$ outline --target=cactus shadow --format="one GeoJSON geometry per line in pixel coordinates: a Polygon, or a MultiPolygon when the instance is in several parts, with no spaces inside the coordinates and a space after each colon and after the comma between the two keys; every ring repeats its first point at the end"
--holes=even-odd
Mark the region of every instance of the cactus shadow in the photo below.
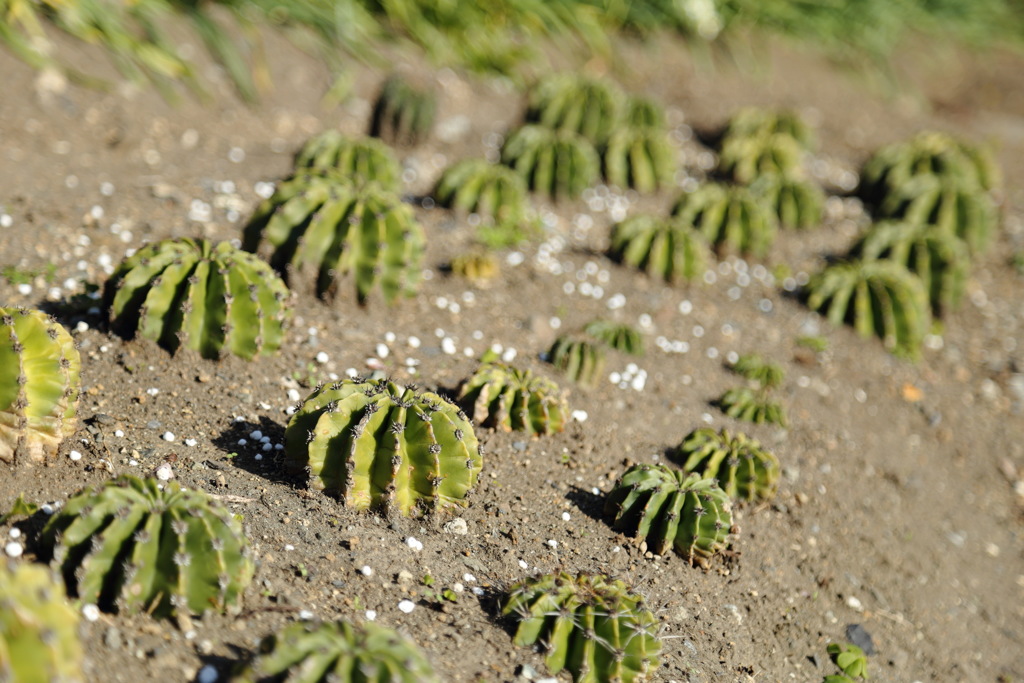
{"type": "Polygon", "coordinates": [[[576,506],[576,508],[589,517],[603,524],[606,520],[604,512],[604,497],[601,495],[596,495],[590,490],[575,486],[571,486],[565,497],[576,506]]]}
{"type": "Polygon", "coordinates": [[[285,465],[284,451],[278,449],[264,450],[264,446],[259,439],[252,438],[252,433],[258,431],[270,439],[269,444],[284,444],[285,427],[262,415],[257,422],[248,420],[232,422],[230,426],[211,441],[215,446],[229,455],[232,465],[270,481],[294,486],[301,484],[300,478],[289,474],[285,465]],[[246,443],[238,443],[242,440],[246,443]]]}

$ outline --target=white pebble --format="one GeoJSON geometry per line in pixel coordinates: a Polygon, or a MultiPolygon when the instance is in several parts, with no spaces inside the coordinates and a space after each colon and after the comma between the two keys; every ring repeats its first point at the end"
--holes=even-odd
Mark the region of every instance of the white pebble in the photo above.
{"type": "Polygon", "coordinates": [[[366,610],[365,617],[367,621],[375,621],[378,613],[374,610],[366,610]]]}
{"type": "Polygon", "coordinates": [[[20,294],[24,296],[27,296],[31,294],[33,289],[31,284],[25,283],[21,283],[17,285],[17,289],[20,294]]]}
{"type": "Polygon", "coordinates": [[[561,515],[562,520],[567,522],[571,520],[571,516],[569,512],[563,512],[561,515]]]}
{"type": "Polygon", "coordinates": [[[585,422],[588,417],[588,413],[583,410],[575,410],[571,412],[571,417],[575,420],[579,422],[585,422]]]}
{"type": "Polygon", "coordinates": [[[262,447],[263,452],[267,452],[273,449],[273,448],[272,444],[268,443],[264,443],[262,447]]]}
{"type": "Polygon", "coordinates": [[[125,434],[123,430],[117,429],[114,433],[115,437],[122,438],[125,434]]]}
{"type": "Polygon", "coordinates": [[[405,541],[408,547],[417,552],[423,550],[423,544],[419,540],[414,537],[409,536],[405,541]]]}
{"type": "Polygon", "coordinates": [[[207,664],[201,668],[197,676],[198,683],[215,683],[219,677],[219,673],[214,666],[207,664]]]}
{"type": "Polygon", "coordinates": [[[9,531],[10,538],[15,539],[19,538],[22,534],[21,530],[16,527],[12,527],[9,531]]]}
{"type": "Polygon", "coordinates": [[[263,458],[262,454],[257,454],[254,456],[254,460],[259,461],[261,461],[263,458]]]}
{"type": "Polygon", "coordinates": [[[69,454],[69,459],[73,461],[77,461],[81,460],[82,456],[80,452],[76,450],[72,450],[69,454]]]}
{"type": "Polygon", "coordinates": [[[287,394],[289,401],[296,402],[300,400],[301,396],[299,392],[295,389],[289,389],[287,394]]]}
{"type": "Polygon", "coordinates": [[[162,435],[163,440],[170,442],[172,442],[175,440],[175,436],[172,432],[168,431],[162,435]]]}
{"type": "Polygon", "coordinates": [[[298,614],[298,618],[303,621],[308,621],[314,619],[314,613],[309,610],[301,610],[298,614]]]}
{"type": "Polygon", "coordinates": [[[515,348],[510,347],[502,353],[502,361],[507,363],[511,363],[515,359],[517,352],[515,348]]]}
{"type": "Polygon", "coordinates": [[[365,576],[371,576],[373,573],[373,569],[369,566],[368,565],[364,565],[360,570],[361,573],[365,576]]]}
{"type": "Polygon", "coordinates": [[[376,355],[382,359],[387,358],[390,353],[390,349],[386,344],[382,343],[378,343],[375,348],[376,355]]]}
{"type": "Polygon", "coordinates": [[[167,481],[173,478],[174,474],[173,470],[169,464],[163,463],[156,471],[156,477],[162,481],[167,481]]]}
{"type": "Polygon", "coordinates": [[[467,583],[473,583],[477,581],[477,579],[473,574],[469,573],[465,573],[463,576],[463,580],[467,583]]]}
{"type": "Polygon", "coordinates": [[[255,430],[251,432],[250,433],[249,437],[255,440],[259,440],[263,438],[263,432],[259,430],[255,430]]]}
{"type": "Polygon", "coordinates": [[[457,348],[455,342],[449,337],[445,337],[442,341],[441,347],[443,352],[448,355],[452,355],[456,353],[457,348]]]}
{"type": "Polygon", "coordinates": [[[408,614],[412,612],[415,608],[415,603],[410,600],[406,600],[399,601],[398,605],[398,609],[404,613],[408,614]]]}
{"type": "Polygon", "coordinates": [[[248,440],[244,438],[239,438],[236,445],[243,446],[247,445],[248,441],[248,440]]]}
{"type": "Polygon", "coordinates": [[[20,557],[24,551],[23,545],[15,541],[11,541],[5,545],[5,552],[9,557],[14,558],[20,557]]]}
{"type": "Polygon", "coordinates": [[[100,616],[100,610],[95,604],[87,603],[81,607],[82,614],[87,621],[94,622],[98,620],[100,616]]]}
{"type": "Polygon", "coordinates": [[[419,338],[415,336],[410,336],[407,341],[408,345],[412,348],[420,348],[421,342],[419,338]]]}
{"type": "Polygon", "coordinates": [[[519,566],[523,569],[528,569],[529,566],[528,563],[521,559],[518,562],[519,566]]]}
{"type": "Polygon", "coordinates": [[[149,396],[155,396],[159,394],[159,389],[157,388],[148,388],[146,392],[149,396]]]}
{"type": "Polygon", "coordinates": [[[547,543],[547,545],[553,549],[557,549],[558,545],[558,544],[557,540],[551,539],[549,539],[546,543],[547,543]]]}
{"type": "Polygon", "coordinates": [[[323,364],[327,363],[329,360],[329,355],[325,352],[321,351],[316,354],[315,359],[318,363],[323,364]]]}
{"type": "Polygon", "coordinates": [[[856,611],[863,611],[863,606],[860,600],[854,596],[850,596],[847,600],[847,605],[852,609],[856,611]]]}
{"type": "Polygon", "coordinates": [[[188,447],[194,447],[198,444],[196,439],[189,438],[184,440],[184,444],[188,447]]]}

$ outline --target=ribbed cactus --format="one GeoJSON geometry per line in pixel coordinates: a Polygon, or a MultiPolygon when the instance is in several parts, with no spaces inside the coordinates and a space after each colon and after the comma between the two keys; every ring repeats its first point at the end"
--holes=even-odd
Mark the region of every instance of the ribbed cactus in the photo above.
{"type": "Polygon", "coordinates": [[[638,537],[645,537],[650,551],[660,555],[671,548],[692,563],[707,567],[712,557],[726,547],[731,539],[733,523],[730,499],[714,479],[704,479],[700,475],[672,469],[663,465],[640,464],[628,468],[606,497],[605,513],[613,518],[613,528],[633,532],[638,537]]]}
{"type": "Polygon", "coordinates": [[[517,621],[514,643],[522,647],[540,644],[544,649],[545,663],[552,673],[568,669],[576,683],[627,683],[649,681],[658,667],[661,644],[658,634],[658,622],[642,597],[622,581],[601,575],[579,574],[575,576],[562,572],[527,579],[511,586],[502,607],[502,614],[517,621]]]}
{"type": "Polygon", "coordinates": [[[512,230],[518,230],[525,220],[529,209],[526,183],[518,173],[506,166],[491,163],[484,159],[468,159],[448,168],[441,177],[434,194],[440,205],[466,212],[475,213],[500,225],[506,225],[512,230]]]}
{"type": "Polygon", "coordinates": [[[812,181],[800,178],[793,174],[786,176],[779,174],[764,174],[751,185],[751,192],[771,210],[778,220],[780,227],[788,229],[812,229],[820,226],[826,197],[821,187],[812,181]]]}
{"type": "Polygon", "coordinates": [[[18,683],[80,683],[85,680],[80,670],[82,661],[82,647],[77,636],[78,614],[68,603],[62,586],[55,581],[47,569],[38,565],[20,564],[0,567],[0,680],[18,683]]]}
{"type": "Polygon", "coordinates": [[[569,377],[569,379],[584,386],[593,387],[602,375],[605,361],[603,348],[594,342],[574,335],[563,335],[556,339],[548,353],[550,362],[569,377]]]}
{"type": "Polygon", "coordinates": [[[632,188],[641,193],[650,193],[672,184],[677,166],[676,151],[666,132],[655,128],[635,127],[620,127],[612,133],[602,148],[602,160],[604,176],[610,184],[623,188],[632,188]]]}
{"type": "Polygon", "coordinates": [[[815,147],[815,136],[810,126],[795,112],[791,110],[753,107],[747,107],[738,111],[730,120],[725,134],[740,137],[748,137],[762,134],[781,135],[788,135],[798,142],[803,149],[810,150],[815,147]]]}
{"type": "Polygon", "coordinates": [[[608,81],[597,80],[566,73],[561,73],[548,76],[535,85],[529,94],[527,120],[549,128],[577,133],[597,145],[606,141],[620,120],[624,96],[616,85],[608,81]]]}
{"type": "Polygon", "coordinates": [[[707,183],[691,193],[683,194],[672,209],[672,213],[682,225],[695,227],[717,250],[732,250],[757,256],[763,255],[774,241],[777,229],[777,220],[768,208],[747,188],[714,183],[707,183]]]}
{"type": "Polygon", "coordinates": [[[417,87],[399,75],[392,75],[385,83],[375,104],[371,119],[370,134],[393,144],[404,145],[418,145],[429,137],[433,129],[437,107],[437,93],[429,87],[417,87]]]}
{"type": "Polygon", "coordinates": [[[755,108],[749,108],[740,111],[733,117],[721,142],[719,167],[722,172],[731,175],[737,182],[749,183],[766,174],[790,175],[797,172],[807,151],[813,147],[813,135],[810,129],[795,113],[755,108]]]}
{"type": "Polygon", "coordinates": [[[81,390],[79,353],[72,338],[64,327],[40,311],[17,308],[0,308],[0,460],[10,463],[15,461],[40,462],[55,456],[61,441],[74,433],[77,427],[77,408],[81,390]]]}
{"type": "Polygon", "coordinates": [[[780,386],[785,376],[785,370],[780,365],[770,362],[755,352],[742,355],[729,367],[733,372],[758,383],[761,388],[771,388],[780,386]]]}
{"type": "Polygon", "coordinates": [[[50,519],[42,531],[41,545],[66,580],[69,590],[84,602],[96,603],[104,611],[145,612],[159,616],[199,614],[208,609],[220,610],[240,604],[242,593],[252,580],[254,567],[248,540],[238,519],[222,505],[200,491],[182,489],[177,482],[162,482],[127,475],[81,490],[50,519]]]}
{"type": "Polygon", "coordinates": [[[450,264],[451,272],[456,275],[477,283],[486,283],[498,277],[501,271],[499,259],[492,252],[476,250],[459,254],[453,257],[450,264]]]}
{"type": "Polygon", "coordinates": [[[261,204],[244,232],[243,248],[249,251],[270,250],[270,264],[278,270],[287,273],[291,284],[296,277],[304,274],[312,281],[319,296],[328,297],[338,294],[344,278],[352,278],[358,302],[365,303],[374,289],[379,287],[386,301],[392,302],[400,295],[413,294],[421,276],[420,266],[426,242],[424,230],[416,220],[410,207],[393,194],[370,186],[357,189],[336,172],[301,172],[279,185],[275,193],[261,204]]]}
{"type": "Polygon", "coordinates": [[[264,261],[225,242],[214,245],[210,241],[178,238],[147,245],[121,263],[104,286],[104,302],[114,331],[129,338],[136,335],[153,340],[173,353],[182,346],[197,351],[205,358],[217,358],[229,353],[248,359],[276,351],[282,343],[285,323],[290,316],[289,291],[284,283],[264,261]]]}
{"type": "Polygon", "coordinates": [[[357,509],[376,508],[394,509],[407,516],[428,510],[445,510],[467,505],[465,497],[475,485],[483,463],[482,449],[466,415],[448,400],[436,394],[394,384],[388,380],[348,379],[317,388],[302,404],[286,426],[286,460],[290,471],[306,473],[310,486],[338,496],[347,505],[357,509]]]}
{"type": "Polygon", "coordinates": [[[610,254],[612,258],[645,271],[650,275],[676,283],[691,280],[703,274],[710,255],[705,239],[696,229],[677,220],[667,219],[641,213],[618,223],[612,228],[610,254]]]}
{"type": "Polygon", "coordinates": [[[822,311],[834,325],[849,322],[862,337],[878,335],[889,350],[900,355],[916,357],[930,324],[929,294],[921,280],[902,265],[892,261],[855,262],[833,264],[812,277],[808,285],[808,307],[822,311]]]}
{"type": "Polygon", "coordinates": [[[727,390],[715,403],[730,417],[759,424],[766,423],[776,424],[785,427],[788,423],[785,409],[781,403],[772,399],[769,393],[763,389],[755,390],[748,387],[740,387],[727,390]]]}
{"type": "Polygon", "coordinates": [[[286,680],[292,683],[325,683],[332,680],[342,683],[441,683],[430,663],[413,641],[386,627],[370,622],[358,626],[344,621],[314,623],[301,622],[288,625],[283,630],[264,639],[256,656],[231,678],[232,683],[254,683],[272,680],[286,680]]]}
{"type": "Polygon", "coordinates": [[[584,329],[585,333],[615,350],[632,355],[644,355],[644,345],[643,338],[637,329],[627,324],[598,319],[588,323],[584,329]]]}
{"type": "Polygon", "coordinates": [[[531,190],[557,198],[575,198],[599,178],[600,159],[593,145],[586,139],[570,131],[558,131],[535,125],[526,125],[511,134],[502,146],[502,162],[512,168],[523,177],[531,190]]]}
{"type": "Polygon", "coordinates": [[[337,130],[328,130],[309,140],[298,153],[295,162],[295,167],[323,170],[334,170],[354,184],[375,183],[379,186],[396,192],[401,186],[401,168],[390,147],[378,139],[372,138],[351,139],[337,130]]]}
{"type": "Polygon", "coordinates": [[[478,423],[497,427],[506,431],[517,430],[537,434],[548,434],[562,432],[570,411],[565,396],[556,383],[544,377],[501,363],[484,363],[460,388],[458,400],[478,423]]]}
{"type": "Polygon", "coordinates": [[[675,450],[676,456],[681,462],[683,470],[697,474],[704,478],[713,478],[730,498],[752,501],[764,501],[773,498],[777,490],[780,473],[779,462],[775,455],[762,447],[759,442],[742,433],[731,434],[726,428],[716,432],[710,428],[699,428],[687,435],[675,450]]]}
{"type": "Polygon", "coordinates": [[[661,104],[651,99],[631,95],[627,100],[622,122],[626,126],[637,129],[646,129],[665,130],[666,126],[664,109],[661,104]]]}

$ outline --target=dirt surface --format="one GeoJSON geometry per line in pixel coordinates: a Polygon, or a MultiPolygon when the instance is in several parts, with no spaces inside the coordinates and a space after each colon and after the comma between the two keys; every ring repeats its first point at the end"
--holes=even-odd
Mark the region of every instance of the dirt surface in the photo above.
{"type": "MultiPolygon", "coordinates": [[[[671,288],[612,262],[602,254],[617,212],[666,207],[677,192],[630,202],[600,189],[579,202],[544,207],[551,225],[545,240],[505,253],[501,280],[480,288],[444,273],[443,264],[473,241],[471,227],[445,210],[415,208],[430,235],[426,279],[418,296],[389,308],[377,299],[361,310],[348,298],[330,306],[302,291],[284,348],[272,358],[211,362],[107,334],[96,311],[62,316],[82,346],[84,388],[81,429],[48,467],[4,469],[0,500],[60,501],[84,486],[127,472],[146,476],[168,461],[181,484],[216,494],[244,518],[260,562],[242,614],[198,619],[190,631],[142,616],[105,615],[82,625],[89,679],[97,681],[191,680],[208,664],[223,674],[264,636],[301,616],[363,620],[372,609],[378,622],[407,632],[426,650],[445,681],[511,681],[546,675],[540,654],[515,647],[495,611],[504,587],[537,570],[604,571],[631,580],[658,607],[666,638],[657,681],[816,681],[834,672],[824,648],[858,623],[874,638],[870,673],[878,681],[1005,681],[1024,679],[1024,500],[1013,490],[1024,467],[1024,279],[1007,262],[1024,244],[1024,59],[1015,55],[903,57],[898,64],[908,92],[890,96],[814,56],[773,48],[770,69],[760,76],[730,68],[700,69],[684,51],[660,45],[624,48],[634,72],[618,75],[629,90],[654,95],[671,107],[689,177],[699,178],[712,159],[695,134],[714,131],[741,105],[796,106],[816,125],[821,145],[815,173],[835,192],[875,147],[935,127],[997,144],[1007,181],[999,243],[971,275],[968,299],[917,364],[899,361],[849,329],[830,327],[766,275],[779,263],[806,275],[850,245],[866,221],[855,200],[832,198],[827,223],[819,232],[782,234],[761,268],[731,258],[715,265],[713,284],[671,288]],[[448,517],[412,521],[356,512],[287,481],[275,450],[264,455],[249,434],[257,429],[281,443],[292,389],[305,396],[309,382],[381,366],[398,380],[452,393],[492,343],[517,352],[516,361],[570,387],[570,407],[587,415],[556,436],[537,439],[479,429],[487,454],[481,483],[463,514],[468,534],[447,533],[448,517]],[[730,552],[703,572],[674,556],[654,557],[611,529],[601,514],[602,500],[626,462],[660,462],[688,431],[705,424],[745,431],[770,446],[781,460],[785,478],[773,503],[740,511],[741,534],[730,552]],[[603,316],[643,326],[649,351],[642,359],[611,355],[606,371],[647,376],[641,391],[603,381],[592,391],[578,389],[538,358],[557,334],[603,316]],[[791,417],[789,430],[732,422],[709,402],[742,381],[724,366],[728,355],[754,351],[783,365],[788,373],[779,394],[791,417]],[[795,345],[799,336],[821,333],[829,349],[816,355],[795,345]],[[431,591],[461,586],[458,602],[441,605],[431,591]],[[661,351],[657,338],[689,344],[686,353],[661,351]],[[405,598],[417,604],[408,615],[396,607],[405,598]]],[[[276,90],[254,109],[222,94],[206,107],[189,100],[171,107],[154,92],[62,89],[1,52],[0,159],[0,264],[54,272],[22,288],[0,281],[3,305],[49,306],[103,280],[129,248],[174,235],[236,240],[264,185],[284,177],[301,142],[328,126],[361,133],[386,69],[357,69],[353,98],[338,108],[319,104],[330,80],[317,63],[286,45],[274,43],[276,90]]],[[[522,115],[522,98],[508,85],[425,68],[410,57],[406,69],[437,84],[443,101],[434,141],[403,152],[410,195],[423,194],[451,161],[488,152],[522,115]]],[[[80,62],[102,70],[103,60],[84,52],[80,62]]]]}

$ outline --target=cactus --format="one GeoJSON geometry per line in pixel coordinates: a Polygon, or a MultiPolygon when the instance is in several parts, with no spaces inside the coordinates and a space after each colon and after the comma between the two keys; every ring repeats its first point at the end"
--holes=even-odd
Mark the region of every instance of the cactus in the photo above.
{"type": "Polygon", "coordinates": [[[242,593],[252,580],[254,567],[247,538],[238,519],[203,492],[183,489],[176,483],[125,476],[80,491],[48,521],[42,532],[41,546],[59,568],[70,591],[84,602],[95,603],[104,611],[145,612],[159,616],[198,614],[210,609],[222,611],[241,602],[242,593]]]}
{"type": "Polygon", "coordinates": [[[629,325],[599,319],[588,323],[584,329],[585,333],[615,350],[632,355],[644,355],[644,343],[639,331],[629,325]]]}
{"type": "Polygon", "coordinates": [[[798,170],[805,154],[814,146],[812,131],[795,113],[754,108],[747,108],[736,114],[730,122],[721,142],[719,169],[741,183],[749,183],[765,174],[791,175],[798,170]]]}
{"type": "Polygon", "coordinates": [[[643,97],[630,96],[627,101],[622,123],[631,128],[638,129],[666,130],[665,112],[659,102],[643,97]]]}
{"type": "Polygon", "coordinates": [[[969,250],[964,242],[953,234],[937,230],[931,226],[901,222],[885,221],[873,225],[852,252],[862,260],[871,261],[880,259],[893,261],[902,265],[920,278],[928,291],[933,316],[955,310],[963,296],[970,265],[969,250]]]}
{"type": "Polygon", "coordinates": [[[451,273],[478,283],[483,283],[497,278],[500,274],[500,262],[494,254],[488,251],[475,250],[454,256],[450,262],[451,273]]]}
{"type": "Polygon", "coordinates": [[[840,680],[863,679],[868,679],[867,666],[867,656],[861,648],[853,644],[832,643],[827,646],[827,651],[836,666],[842,670],[844,675],[834,677],[840,680]]]}
{"type": "Polygon", "coordinates": [[[441,683],[430,663],[413,641],[386,627],[370,622],[358,626],[344,621],[314,623],[308,622],[294,623],[263,640],[258,654],[231,678],[232,683],[254,683],[258,681],[287,680],[296,683],[317,683],[329,681],[371,683],[441,683]]]}
{"type": "Polygon", "coordinates": [[[548,354],[550,362],[569,377],[573,381],[588,387],[593,387],[602,374],[605,360],[603,348],[588,340],[570,335],[563,335],[556,339],[548,354]]]}
{"type": "Polygon", "coordinates": [[[549,75],[535,85],[529,95],[527,120],[554,130],[561,130],[579,134],[595,145],[599,145],[605,142],[619,123],[622,113],[621,101],[625,98],[618,87],[609,81],[596,80],[565,73],[549,75]]]}
{"type": "Polygon", "coordinates": [[[627,469],[606,498],[605,513],[613,518],[613,529],[635,531],[636,537],[645,537],[649,549],[660,556],[671,547],[690,563],[708,567],[712,557],[725,548],[731,539],[733,523],[730,499],[714,479],[702,479],[701,475],[675,470],[663,465],[639,464],[627,469]]]}
{"type": "Polygon", "coordinates": [[[563,431],[569,412],[567,401],[557,384],[547,378],[536,376],[529,370],[521,370],[502,363],[484,363],[461,387],[458,398],[477,422],[501,428],[505,431],[518,430],[536,434],[551,434],[563,431]]]}
{"type": "Polygon", "coordinates": [[[730,417],[759,424],[770,423],[784,427],[788,424],[785,410],[781,403],[773,400],[765,390],[754,390],[748,387],[741,387],[728,390],[716,401],[717,405],[730,417]]]}
{"type": "Polygon", "coordinates": [[[0,568],[0,680],[24,683],[68,683],[85,681],[81,673],[82,647],[77,637],[78,613],[67,603],[62,585],[54,581],[48,569],[35,565],[21,564],[0,568]]]}
{"type": "Polygon", "coordinates": [[[731,434],[726,428],[717,432],[710,428],[699,428],[686,436],[675,451],[676,456],[681,460],[683,471],[699,474],[703,478],[714,478],[730,498],[752,501],[765,501],[773,498],[777,490],[780,473],[779,462],[775,455],[763,448],[759,442],[741,433],[731,434]]]}
{"type": "Polygon", "coordinates": [[[272,250],[270,264],[293,280],[297,271],[309,270],[318,296],[331,297],[338,293],[343,278],[352,275],[359,304],[364,304],[375,287],[379,286],[386,301],[391,304],[400,294],[411,295],[418,284],[426,238],[410,207],[393,194],[371,187],[356,188],[335,172],[300,173],[281,184],[272,196],[261,204],[244,232],[243,249],[255,252],[263,242],[272,250]]]}
{"type": "Polygon", "coordinates": [[[732,364],[730,370],[746,378],[757,382],[761,388],[771,388],[779,386],[784,379],[785,373],[782,367],[765,359],[756,353],[750,353],[739,357],[736,362],[732,364]]]}
{"type": "Polygon", "coordinates": [[[786,176],[779,174],[764,174],[751,185],[751,190],[772,212],[777,217],[780,227],[788,229],[810,229],[820,226],[825,199],[824,192],[816,183],[790,175],[786,176]]]}
{"type": "Polygon", "coordinates": [[[427,139],[432,131],[437,111],[437,94],[432,89],[415,87],[399,75],[392,75],[385,83],[374,107],[371,120],[370,134],[393,144],[415,146],[427,139]]]}
{"type": "Polygon", "coordinates": [[[555,199],[565,197],[574,198],[598,179],[600,161],[594,146],[584,138],[569,131],[557,131],[535,125],[526,125],[512,133],[502,146],[502,162],[511,167],[524,178],[528,186],[535,192],[546,194],[555,199]]]}
{"type": "Polygon", "coordinates": [[[815,145],[814,133],[808,124],[794,111],[754,107],[746,107],[737,112],[730,120],[726,132],[726,136],[741,137],[750,137],[763,134],[776,135],[786,135],[798,142],[802,149],[810,151],[814,149],[815,145]]]}
{"type": "Polygon", "coordinates": [[[916,357],[930,324],[928,292],[921,280],[902,265],[891,261],[855,262],[833,264],[815,275],[808,284],[808,306],[812,309],[822,311],[835,326],[848,321],[862,337],[879,335],[887,349],[899,355],[916,357]]]}
{"type": "Polygon", "coordinates": [[[312,487],[339,496],[344,503],[357,509],[377,508],[394,509],[407,516],[426,510],[444,510],[467,505],[465,497],[475,484],[484,458],[471,424],[463,412],[445,398],[433,393],[416,391],[415,387],[401,387],[389,381],[355,378],[319,387],[306,399],[287,424],[285,456],[290,471],[306,473],[312,487]]]}
{"type": "Polygon", "coordinates": [[[55,456],[61,441],[75,432],[77,425],[77,408],[81,390],[79,353],[72,338],[64,327],[40,311],[17,308],[0,308],[0,460],[9,463],[22,458],[29,462],[40,462],[55,456]]]}
{"type": "Polygon", "coordinates": [[[637,215],[616,224],[612,231],[610,253],[612,258],[643,270],[652,276],[659,277],[671,282],[679,282],[693,279],[703,274],[709,258],[709,250],[702,235],[691,227],[672,219],[665,219],[649,215],[637,215]]]}
{"type": "Polygon", "coordinates": [[[545,649],[545,664],[553,674],[567,668],[576,683],[629,683],[649,680],[659,665],[660,642],[657,621],[643,599],[621,580],[583,573],[573,576],[564,572],[527,579],[511,586],[502,607],[502,615],[517,620],[514,644],[524,647],[540,643],[545,649]]]}
{"type": "Polygon", "coordinates": [[[270,354],[278,349],[283,339],[285,322],[290,315],[289,291],[283,282],[264,261],[225,242],[214,245],[208,241],[181,238],[161,241],[142,248],[119,265],[105,285],[104,304],[114,330],[128,339],[136,334],[155,341],[173,353],[182,346],[199,352],[202,357],[216,359],[228,352],[249,360],[259,354],[270,354]]]}
{"type": "Polygon", "coordinates": [[[506,166],[493,164],[483,159],[470,159],[458,163],[446,170],[440,179],[434,194],[440,205],[463,211],[475,213],[511,233],[510,242],[521,242],[523,229],[529,209],[526,184],[522,176],[506,166]]]}
{"type": "Polygon", "coordinates": [[[624,127],[613,132],[603,148],[602,157],[604,176],[609,183],[624,188],[632,188],[641,193],[650,193],[671,184],[677,167],[676,152],[666,132],[655,128],[640,128],[624,127]]]}
{"type": "Polygon", "coordinates": [[[399,191],[401,182],[401,168],[391,149],[381,141],[374,138],[352,139],[335,130],[328,130],[313,138],[306,143],[296,157],[295,166],[300,169],[305,168],[319,170],[335,170],[354,184],[376,183],[380,187],[393,191],[399,191]]]}
{"type": "Polygon", "coordinates": [[[691,193],[682,195],[677,201],[671,212],[681,224],[694,227],[718,250],[730,249],[758,256],[763,255],[775,239],[777,220],[767,207],[761,204],[748,188],[732,186],[709,182],[691,193]]]}

